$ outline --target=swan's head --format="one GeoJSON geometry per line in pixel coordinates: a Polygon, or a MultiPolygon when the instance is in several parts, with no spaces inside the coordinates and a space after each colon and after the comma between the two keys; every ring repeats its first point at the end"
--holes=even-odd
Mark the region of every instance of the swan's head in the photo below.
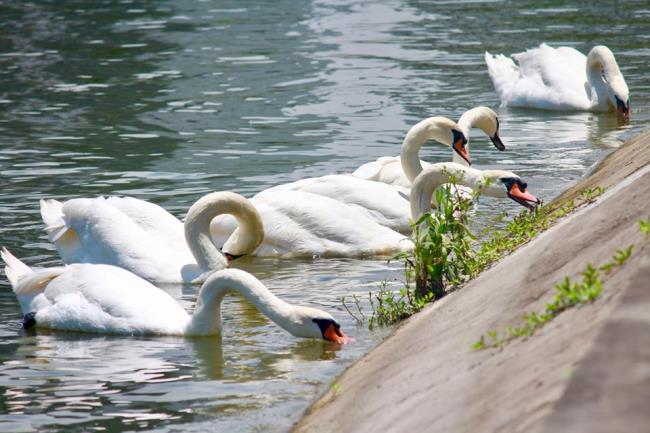
{"type": "Polygon", "coordinates": [[[451,129],[452,137],[452,147],[453,151],[457,153],[461,158],[466,161],[468,165],[471,165],[471,161],[469,155],[469,153],[466,146],[468,141],[466,135],[458,129],[454,128],[451,129]]]}
{"type": "Polygon", "coordinates": [[[616,104],[616,111],[622,116],[627,119],[631,118],[630,107],[630,103],[629,98],[625,101],[615,94],[614,96],[616,104]]]}
{"type": "Polygon", "coordinates": [[[476,127],[482,130],[490,139],[496,148],[501,151],[505,151],[505,147],[499,135],[499,120],[497,115],[493,110],[488,107],[482,106],[478,106],[466,111],[461,117],[458,122],[465,135],[469,136],[469,128],[476,127]]]}
{"type": "Polygon", "coordinates": [[[509,198],[527,208],[532,210],[540,203],[539,199],[527,191],[527,183],[514,173],[508,171],[498,170],[487,170],[483,172],[483,185],[480,189],[481,193],[489,196],[501,198],[509,198]]]}
{"type": "Polygon", "coordinates": [[[352,340],[341,330],[340,324],[329,314],[318,309],[307,307],[297,307],[290,331],[293,335],[298,337],[322,339],[342,344],[346,344],[352,340]]]}
{"type": "Polygon", "coordinates": [[[407,139],[415,131],[420,132],[423,126],[426,133],[426,139],[433,139],[451,147],[469,166],[471,162],[467,145],[468,142],[467,133],[459,124],[448,118],[440,116],[436,116],[425,119],[413,127],[407,135],[407,139]]]}
{"type": "Polygon", "coordinates": [[[630,106],[629,91],[628,87],[611,50],[605,46],[601,45],[593,48],[588,55],[588,66],[600,72],[601,77],[607,88],[607,102],[609,106],[626,119],[630,119],[630,106]]]}

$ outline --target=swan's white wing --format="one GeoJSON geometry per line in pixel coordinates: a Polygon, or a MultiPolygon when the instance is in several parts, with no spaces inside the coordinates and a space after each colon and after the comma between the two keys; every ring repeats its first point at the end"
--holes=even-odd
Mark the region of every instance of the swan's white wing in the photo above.
{"type": "Polygon", "coordinates": [[[380,157],[375,161],[364,164],[352,173],[352,176],[367,180],[370,180],[404,188],[410,188],[410,183],[403,171],[401,165],[400,156],[394,157],[380,157]]]}
{"type": "MultiPolygon", "coordinates": [[[[301,191],[272,189],[261,192],[251,199],[262,218],[265,234],[263,243],[254,251],[253,255],[294,257],[301,256],[358,256],[387,253],[410,248],[410,244],[402,235],[367,218],[365,214],[354,208],[331,198],[301,191]]],[[[215,244],[221,245],[236,227],[234,219],[226,214],[213,219],[210,229],[215,244]]]]}
{"type": "Polygon", "coordinates": [[[184,266],[195,262],[188,247],[183,243],[172,249],[168,240],[162,237],[152,235],[143,229],[128,216],[115,207],[107,204],[105,199],[72,199],[63,204],[63,218],[66,226],[70,229],[67,234],[55,242],[64,262],[98,263],[111,264],[127,269],[146,279],[160,281],[182,281],[180,274],[184,266]],[[71,244],[75,248],[68,248],[71,244]],[[69,254],[71,250],[75,254],[69,254]]]}
{"type": "Polygon", "coordinates": [[[266,191],[278,191],[282,190],[301,191],[331,198],[354,208],[366,217],[382,225],[400,232],[410,232],[409,222],[410,210],[408,198],[408,190],[383,183],[362,179],[348,175],[328,175],[320,177],[306,179],[276,187],[266,191]]]}
{"type": "Polygon", "coordinates": [[[55,278],[48,282],[41,296],[36,297],[28,309],[36,314],[35,318],[37,326],[74,331],[125,334],[165,334],[182,335],[190,319],[189,315],[183,309],[171,296],[142,279],[127,271],[113,266],[103,265],[75,264],[67,267],[55,278]]]}
{"type": "Polygon", "coordinates": [[[142,200],[137,199],[130,197],[107,197],[106,203],[116,208],[133,220],[142,230],[165,241],[170,243],[173,247],[186,244],[183,229],[183,224],[180,220],[158,205],[142,200]]]}
{"type": "Polygon", "coordinates": [[[503,105],[530,107],[546,109],[590,109],[590,101],[585,91],[586,73],[586,57],[574,49],[569,47],[552,48],[544,43],[538,47],[512,56],[517,60],[518,66],[511,59],[499,54],[495,56],[485,53],[485,59],[489,74],[503,105]]]}

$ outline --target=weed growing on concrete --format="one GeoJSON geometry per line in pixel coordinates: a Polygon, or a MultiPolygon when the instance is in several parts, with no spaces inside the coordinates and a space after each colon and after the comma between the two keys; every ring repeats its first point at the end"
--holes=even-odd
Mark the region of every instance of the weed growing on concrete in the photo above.
{"type": "Polygon", "coordinates": [[[639,230],[640,230],[642,234],[647,235],[650,233],[650,218],[646,219],[648,220],[640,220],[639,223],[639,230]]]}
{"type": "Polygon", "coordinates": [[[471,347],[476,350],[500,347],[517,338],[532,336],[535,331],[569,308],[594,302],[601,294],[603,289],[600,271],[608,273],[615,267],[623,265],[632,254],[633,244],[624,249],[619,249],[608,262],[597,268],[589,264],[582,273],[582,280],[578,282],[573,282],[567,277],[555,286],[555,293],[552,302],[546,304],[543,311],[524,314],[522,318],[522,324],[516,327],[510,326],[501,332],[492,330],[481,336],[471,347]]]}
{"type": "MultiPolygon", "coordinates": [[[[360,297],[352,296],[353,309],[348,306],[345,297],[341,299],[343,306],[358,323],[369,322],[370,327],[392,324],[420,311],[428,303],[436,300],[460,286],[549,227],[554,221],[567,215],[583,204],[592,202],[605,191],[599,186],[581,192],[582,199],[568,201],[561,205],[543,205],[532,211],[523,211],[512,219],[502,230],[495,231],[476,248],[476,239],[469,229],[466,221],[478,194],[474,193],[470,200],[463,196],[453,175],[450,184],[436,191],[437,212],[423,215],[413,226],[414,251],[397,254],[393,259],[403,260],[405,280],[404,285],[399,291],[388,290],[384,281],[377,292],[369,294],[372,313],[366,316],[360,305],[360,297]]],[[[529,321],[535,321],[539,317],[531,316],[529,321]]],[[[504,212],[500,218],[506,217],[504,212]]]]}
{"type": "Polygon", "coordinates": [[[603,187],[598,186],[593,188],[588,188],[581,191],[581,195],[585,202],[589,204],[594,202],[597,197],[601,195],[604,191],[603,187]]]}
{"type": "MultiPolygon", "coordinates": [[[[412,251],[396,254],[391,260],[401,260],[404,265],[404,286],[397,291],[386,289],[386,282],[381,282],[378,292],[369,294],[371,310],[368,321],[371,328],[398,322],[418,312],[430,302],[440,298],[466,281],[472,276],[472,257],[474,253],[473,247],[475,239],[468,227],[468,215],[478,194],[474,193],[469,199],[457,185],[457,179],[451,174],[449,183],[435,191],[435,199],[438,207],[435,212],[425,214],[412,225],[413,229],[412,239],[414,246],[412,251]]],[[[344,307],[358,323],[365,318],[360,307],[359,299],[353,295],[352,303],[356,305],[356,312],[352,314],[352,309],[346,304],[346,298],[341,298],[344,307]]]]}
{"type": "Polygon", "coordinates": [[[473,247],[475,239],[468,226],[468,216],[479,193],[474,192],[469,198],[463,194],[463,190],[459,188],[455,176],[450,175],[450,182],[435,191],[437,210],[423,215],[412,225],[413,229],[412,239],[414,246],[413,251],[398,253],[393,259],[403,260],[406,279],[415,282],[415,295],[420,298],[432,293],[434,299],[438,299],[470,278],[472,262],[468,259],[474,254],[473,247]]]}

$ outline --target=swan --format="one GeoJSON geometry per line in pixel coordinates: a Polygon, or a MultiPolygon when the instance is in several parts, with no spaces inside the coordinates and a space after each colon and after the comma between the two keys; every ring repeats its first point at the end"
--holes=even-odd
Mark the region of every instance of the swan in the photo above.
{"type": "MultiPolygon", "coordinates": [[[[301,191],[331,198],[356,209],[366,217],[384,226],[401,233],[409,233],[411,229],[409,221],[409,204],[408,199],[409,189],[399,185],[392,185],[347,174],[337,174],[305,179],[269,188],[267,191],[301,191]]],[[[411,129],[417,133],[407,135],[405,153],[414,153],[414,158],[409,157],[408,161],[411,165],[418,164],[410,171],[417,172],[422,169],[417,154],[423,142],[430,138],[438,140],[451,146],[460,154],[459,158],[469,158],[465,148],[466,139],[461,127],[454,122],[444,117],[433,117],[420,122],[420,126],[411,129]],[[419,138],[414,136],[420,134],[419,138]]],[[[484,126],[484,120],[477,115],[473,120],[484,126]]],[[[401,161],[395,157],[397,164],[401,166],[401,161]]]]}
{"type": "Polygon", "coordinates": [[[571,47],[554,48],[542,43],[540,46],[511,56],[518,62],[518,66],[509,58],[501,54],[493,56],[486,51],[485,59],[490,77],[503,105],[518,107],[528,107],[553,110],[607,111],[615,110],[626,118],[630,117],[629,91],[627,85],[611,50],[603,45],[593,47],[586,56],[571,47]]]}
{"type": "Polygon", "coordinates": [[[450,181],[452,175],[455,179],[457,184],[471,188],[485,195],[498,198],[509,198],[529,209],[532,209],[541,202],[533,195],[527,192],[527,184],[519,176],[512,172],[503,170],[479,170],[452,162],[432,164],[424,168],[422,172],[414,179],[410,197],[411,220],[416,221],[424,214],[431,211],[430,205],[433,194],[437,188],[450,181]]]}
{"type": "MultiPolygon", "coordinates": [[[[269,189],[258,194],[250,199],[260,213],[263,222],[265,235],[264,242],[249,255],[290,257],[316,255],[323,256],[353,256],[382,254],[409,250],[414,246],[409,239],[397,232],[367,219],[355,209],[330,198],[300,191],[269,189]]],[[[405,219],[411,218],[410,222],[417,221],[423,214],[431,211],[430,203],[436,188],[449,181],[451,175],[455,176],[457,184],[478,190],[483,194],[498,198],[509,198],[528,208],[532,208],[540,201],[526,190],[528,185],[517,175],[505,170],[478,170],[457,163],[449,162],[428,165],[417,177],[410,192],[409,207],[405,219]]],[[[235,221],[228,215],[221,215],[211,222],[210,229],[214,242],[218,244],[227,238],[236,227],[235,221]]]]}
{"type": "Polygon", "coordinates": [[[396,157],[382,157],[372,162],[364,164],[352,173],[353,176],[410,189],[412,182],[427,163],[419,159],[419,152],[423,144],[429,140],[435,140],[452,148],[452,161],[464,165],[470,166],[469,147],[468,140],[471,128],[478,127],[488,136],[496,148],[503,151],[505,147],[499,135],[499,122],[497,114],[488,107],[480,106],[466,111],[460,118],[457,124],[445,117],[433,117],[420,121],[409,130],[402,144],[401,155],[396,157]],[[443,133],[440,128],[448,128],[452,130],[453,138],[443,133]]]}
{"type": "Polygon", "coordinates": [[[295,337],[318,338],[345,344],[349,340],[331,314],[314,308],[291,305],[277,298],[254,276],[242,270],[228,269],[215,272],[206,279],[199,291],[194,313],[190,316],[180,304],[169,295],[145,280],[126,270],[111,265],[93,264],[74,264],[63,267],[32,270],[3,247],[1,255],[6,265],[5,272],[24,314],[23,327],[28,328],[33,326],[55,329],[106,334],[200,336],[217,334],[221,332],[221,302],[227,292],[238,292],[251,302],[265,315],[295,337]]]}
{"type": "Polygon", "coordinates": [[[184,224],[158,206],[138,199],[109,197],[71,199],[63,203],[56,200],[41,200],[41,213],[50,241],[54,243],[64,263],[84,263],[109,264],[124,268],[149,281],[170,283],[183,282],[203,282],[210,272],[228,267],[228,260],[252,251],[261,243],[264,236],[263,226],[258,212],[250,202],[239,194],[228,192],[215,192],[202,197],[189,210],[184,224]],[[212,218],[225,212],[236,217],[238,228],[222,245],[223,254],[213,245],[209,232],[209,223],[212,218]]]}
{"type": "MultiPolygon", "coordinates": [[[[351,206],[329,197],[303,191],[270,188],[255,195],[250,200],[260,214],[265,234],[263,242],[249,255],[267,257],[356,257],[386,254],[411,248],[412,244],[404,235],[381,224],[368,217],[368,213],[355,206],[351,206]]],[[[229,238],[236,227],[236,221],[230,215],[220,215],[210,222],[210,231],[214,243],[219,244],[229,238]]]]}

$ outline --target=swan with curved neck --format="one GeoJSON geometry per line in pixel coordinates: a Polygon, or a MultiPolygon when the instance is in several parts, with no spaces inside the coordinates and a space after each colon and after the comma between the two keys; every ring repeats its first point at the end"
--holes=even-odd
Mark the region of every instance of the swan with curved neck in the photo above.
{"type": "Polygon", "coordinates": [[[534,208],[539,202],[538,198],[527,192],[527,184],[518,176],[512,172],[501,170],[479,170],[452,162],[431,164],[422,171],[413,182],[410,196],[411,218],[415,222],[424,214],[431,211],[430,204],[435,190],[444,184],[450,182],[450,177],[454,177],[457,184],[472,188],[484,195],[500,198],[509,198],[530,209],[534,208]]]}
{"type": "Polygon", "coordinates": [[[332,316],[318,309],[293,305],[283,301],[270,292],[256,277],[242,270],[228,269],[215,272],[206,279],[199,291],[194,313],[190,315],[168,294],[141,278],[123,269],[108,265],[80,264],[34,271],[3,248],[1,255],[6,264],[5,271],[20,304],[25,318],[23,324],[26,329],[32,326],[63,330],[107,334],[201,336],[219,334],[222,328],[221,317],[221,304],[226,292],[238,292],[256,306],[259,311],[292,335],[307,338],[317,338],[344,344],[349,340],[332,316]]]}
{"type": "Polygon", "coordinates": [[[571,47],[554,48],[542,43],[540,46],[511,56],[518,62],[517,66],[512,59],[500,54],[495,56],[485,53],[485,59],[490,77],[503,105],[556,110],[615,111],[628,120],[630,113],[629,90],[612,51],[607,47],[602,45],[593,47],[586,56],[571,47]]]}
{"type": "MultiPolygon", "coordinates": [[[[400,233],[410,233],[411,229],[409,215],[408,188],[346,175],[328,175],[315,178],[310,178],[266,189],[265,194],[272,192],[279,194],[283,191],[301,191],[331,198],[354,208],[367,218],[400,233]]],[[[395,172],[403,179],[403,183],[410,185],[410,181],[406,178],[405,171],[417,174],[423,169],[418,154],[423,143],[430,139],[442,142],[452,143],[454,158],[468,166],[468,149],[465,140],[470,128],[475,126],[481,128],[491,139],[497,148],[504,149],[499,134],[499,123],[496,113],[487,107],[476,107],[463,114],[458,124],[444,117],[434,117],[421,121],[411,129],[404,140],[402,158],[394,158],[395,172]],[[407,163],[406,170],[401,169],[402,162],[407,163]]]]}
{"type": "Polygon", "coordinates": [[[41,212],[50,241],[54,243],[64,263],[85,263],[108,264],[124,268],[149,281],[164,282],[202,282],[210,272],[228,267],[229,258],[234,258],[252,251],[262,242],[264,235],[261,219],[255,207],[245,198],[232,192],[215,192],[202,197],[189,210],[184,224],[158,206],[131,198],[112,198],[73,199],[63,203],[53,200],[41,200],[41,212]],[[231,238],[226,241],[222,254],[211,241],[209,227],[211,219],[225,213],[234,215],[239,227],[231,238]]]}
{"type": "Polygon", "coordinates": [[[471,128],[476,127],[482,130],[491,140],[496,148],[500,150],[506,150],[499,136],[499,121],[495,112],[488,107],[480,106],[471,109],[463,113],[457,124],[445,117],[434,117],[423,120],[412,127],[408,132],[402,143],[402,151],[399,157],[383,157],[373,162],[362,165],[352,175],[363,179],[372,180],[406,188],[410,188],[412,181],[427,163],[419,159],[419,152],[425,142],[429,140],[434,140],[451,147],[453,161],[465,165],[470,165],[469,149],[469,136],[471,128]]]}

